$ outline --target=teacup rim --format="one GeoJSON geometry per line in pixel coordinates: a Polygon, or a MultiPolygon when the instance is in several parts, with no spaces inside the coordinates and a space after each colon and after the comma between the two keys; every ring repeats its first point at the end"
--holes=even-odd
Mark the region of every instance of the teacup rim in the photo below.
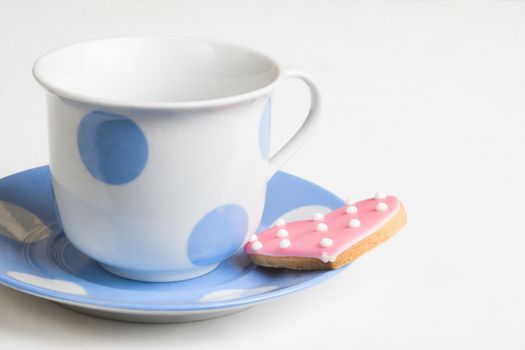
{"type": "Polygon", "coordinates": [[[264,96],[269,94],[283,77],[283,67],[271,56],[249,46],[218,39],[194,36],[174,35],[124,35],[120,36],[115,36],[101,37],[85,40],[76,41],[53,49],[39,56],[33,65],[32,70],[32,74],[35,80],[48,92],[57,96],[77,102],[93,105],[98,105],[110,108],[116,108],[148,110],[158,110],[203,109],[221,107],[232,105],[241,104],[259,97],[264,96]],[[217,98],[188,101],[143,102],[135,102],[113,99],[108,99],[75,92],[61,87],[45,78],[39,71],[39,63],[47,56],[57,51],[79,44],[85,44],[98,41],[120,39],[133,39],[136,38],[162,38],[166,39],[173,38],[208,42],[214,44],[229,46],[234,48],[246,50],[265,58],[273,63],[277,69],[277,73],[274,80],[260,88],[239,94],[217,98]]]}

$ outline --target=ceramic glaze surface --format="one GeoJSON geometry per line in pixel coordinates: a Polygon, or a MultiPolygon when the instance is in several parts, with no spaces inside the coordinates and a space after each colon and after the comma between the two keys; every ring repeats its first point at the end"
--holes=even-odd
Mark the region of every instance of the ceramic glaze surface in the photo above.
{"type": "Polygon", "coordinates": [[[72,244],[85,254],[95,259],[111,272],[129,278],[148,281],[172,281],[192,278],[209,272],[234,253],[258,227],[264,206],[267,181],[306,139],[319,115],[318,92],[312,80],[303,73],[283,69],[267,56],[239,46],[206,40],[168,37],[134,37],[94,40],[59,49],[41,58],[34,66],[35,77],[47,91],[51,180],[61,225],[72,244]],[[274,157],[269,158],[271,96],[280,81],[287,77],[300,78],[311,88],[312,108],[302,128],[274,157]]]}
{"type": "Polygon", "coordinates": [[[143,36],[100,39],[74,44],[51,52],[38,61],[35,67],[35,73],[39,79],[50,85],[80,95],[122,101],[133,101],[137,103],[195,101],[214,99],[232,96],[259,89],[272,83],[279,74],[279,68],[271,59],[255,51],[236,45],[209,40],[178,37],[165,37],[143,36]]]}
{"type": "Polygon", "coordinates": [[[154,281],[178,279],[176,275],[186,278],[205,272],[233,253],[258,226],[262,212],[268,175],[268,160],[261,157],[259,147],[259,120],[267,98],[261,98],[249,104],[211,112],[152,115],[147,111],[121,112],[91,112],[91,107],[66,102],[49,94],[49,123],[52,181],[59,211],[64,230],[73,244],[87,255],[110,267],[111,271],[125,276],[154,281]],[[232,226],[230,230],[215,231],[204,218],[228,205],[236,209],[234,214],[215,215],[211,220],[216,227],[232,226]],[[190,241],[193,232],[201,231],[204,226],[209,232],[197,235],[190,241]],[[216,249],[207,256],[195,252],[216,249]]]}
{"type": "MultiPolygon", "coordinates": [[[[39,167],[0,180],[0,274],[0,282],[21,291],[60,302],[83,312],[118,319],[152,322],[167,322],[203,319],[237,311],[248,306],[306,288],[334,275],[340,271],[322,272],[318,271],[304,272],[266,269],[251,264],[241,249],[214,271],[200,278],[170,283],[147,283],[121,278],[106,272],[93,260],[75,248],[61,231],[54,213],[49,167],[39,167]]],[[[279,217],[302,219],[307,218],[320,209],[331,210],[342,205],[342,200],[313,184],[294,176],[279,172],[268,182],[267,199],[259,232],[268,227],[279,217]]]]}

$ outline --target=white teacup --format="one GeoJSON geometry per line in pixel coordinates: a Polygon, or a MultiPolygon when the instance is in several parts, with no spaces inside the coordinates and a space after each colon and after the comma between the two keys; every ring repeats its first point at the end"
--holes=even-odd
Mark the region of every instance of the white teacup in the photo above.
{"type": "Polygon", "coordinates": [[[53,51],[38,59],[33,70],[35,78],[47,91],[50,156],[52,183],[62,227],[69,240],[80,250],[100,263],[108,271],[128,278],[146,281],[176,281],[200,276],[212,270],[229,257],[255,232],[262,214],[267,181],[308,136],[319,118],[320,96],[316,85],[308,75],[297,70],[284,68],[264,54],[239,46],[211,40],[159,36],[110,38],[77,43],[53,51]],[[299,78],[307,84],[311,93],[311,108],[304,124],[291,140],[274,156],[269,156],[271,95],[285,78],[299,78]]]}

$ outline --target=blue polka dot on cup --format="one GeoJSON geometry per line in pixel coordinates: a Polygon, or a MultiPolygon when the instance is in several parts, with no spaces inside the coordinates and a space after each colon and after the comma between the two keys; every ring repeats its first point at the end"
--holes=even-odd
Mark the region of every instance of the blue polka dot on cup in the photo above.
{"type": "Polygon", "coordinates": [[[232,255],[242,244],[247,234],[248,224],[248,216],[245,210],[241,206],[234,204],[227,204],[214,209],[201,218],[193,229],[189,238],[187,247],[188,255],[193,264],[200,266],[215,264],[232,255]]]}
{"type": "Polygon", "coordinates": [[[77,136],[78,149],[82,160],[89,173],[100,181],[112,185],[120,185],[128,183],[138,177],[146,166],[148,155],[148,143],[144,134],[138,125],[130,119],[121,115],[105,112],[95,111],[85,115],[79,124],[77,136]]]}
{"type": "Polygon", "coordinates": [[[271,99],[268,99],[265,105],[264,105],[259,124],[259,147],[262,158],[266,160],[269,159],[270,145],[270,138],[271,116],[271,99]]]}

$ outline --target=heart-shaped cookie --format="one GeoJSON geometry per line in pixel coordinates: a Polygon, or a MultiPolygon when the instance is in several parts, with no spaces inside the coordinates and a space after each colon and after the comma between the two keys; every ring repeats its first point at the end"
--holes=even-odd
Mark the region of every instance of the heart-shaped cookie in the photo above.
{"type": "Polygon", "coordinates": [[[326,215],[315,213],[311,219],[286,223],[281,219],[277,220],[274,226],[252,237],[245,247],[245,251],[249,256],[252,262],[261,266],[302,270],[313,270],[336,269],[349,263],[386,240],[399,231],[406,223],[406,211],[397,197],[377,193],[374,198],[367,199],[359,202],[347,201],[344,206],[326,215]]]}

